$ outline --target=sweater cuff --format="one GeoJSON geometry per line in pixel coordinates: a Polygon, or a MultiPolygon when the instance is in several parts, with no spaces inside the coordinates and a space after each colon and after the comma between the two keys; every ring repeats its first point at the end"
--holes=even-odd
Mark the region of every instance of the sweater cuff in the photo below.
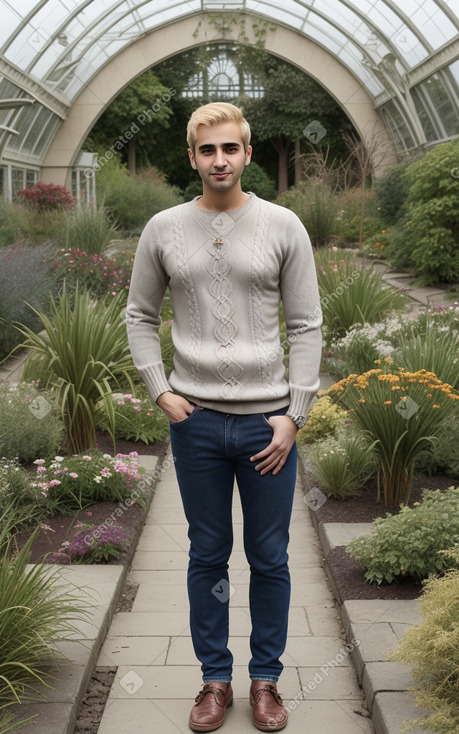
{"type": "Polygon", "coordinates": [[[290,397],[289,412],[295,415],[303,416],[306,418],[319,388],[320,383],[319,379],[313,389],[306,389],[300,386],[290,385],[290,397]]]}
{"type": "Polygon", "coordinates": [[[163,364],[159,362],[158,364],[150,365],[143,367],[137,367],[138,372],[145,384],[154,402],[156,402],[157,398],[163,393],[167,391],[172,391],[165,374],[163,364]]]}

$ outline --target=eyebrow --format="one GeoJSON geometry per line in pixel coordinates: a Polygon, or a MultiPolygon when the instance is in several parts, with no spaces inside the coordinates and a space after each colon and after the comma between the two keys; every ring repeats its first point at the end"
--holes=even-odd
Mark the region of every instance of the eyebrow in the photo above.
{"type": "MultiPolygon", "coordinates": [[[[242,144],[237,142],[227,142],[222,144],[222,147],[235,147],[233,146],[241,147],[242,144]]],[[[215,148],[215,145],[211,143],[207,143],[209,144],[203,144],[198,147],[198,150],[202,150],[210,148],[215,148]]]]}

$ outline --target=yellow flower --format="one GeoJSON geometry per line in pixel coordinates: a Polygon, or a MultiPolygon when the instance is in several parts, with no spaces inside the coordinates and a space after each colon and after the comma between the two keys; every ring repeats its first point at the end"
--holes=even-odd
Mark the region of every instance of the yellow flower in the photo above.
{"type": "Polygon", "coordinates": [[[377,364],[381,364],[381,360],[379,359],[373,361],[375,362],[373,363],[377,364]]]}
{"type": "Polygon", "coordinates": [[[434,409],[436,409],[440,408],[440,405],[435,404],[431,407],[434,409]]]}
{"type": "Polygon", "coordinates": [[[365,399],[364,398],[360,398],[362,399],[359,399],[359,403],[365,403],[365,399]]]}
{"type": "Polygon", "coordinates": [[[392,403],[392,401],[390,400],[386,401],[384,401],[384,404],[387,405],[391,405],[392,403]]]}

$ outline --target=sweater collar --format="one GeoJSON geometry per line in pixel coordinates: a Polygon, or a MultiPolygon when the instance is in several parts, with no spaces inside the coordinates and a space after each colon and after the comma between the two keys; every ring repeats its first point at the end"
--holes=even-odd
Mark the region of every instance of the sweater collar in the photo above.
{"type": "Polygon", "coordinates": [[[218,231],[223,234],[233,228],[238,222],[255,204],[257,200],[256,195],[251,192],[246,192],[250,194],[250,198],[243,206],[233,210],[222,212],[212,211],[201,209],[197,203],[200,196],[195,197],[190,203],[192,207],[193,214],[202,225],[207,229],[210,227],[218,231]]]}

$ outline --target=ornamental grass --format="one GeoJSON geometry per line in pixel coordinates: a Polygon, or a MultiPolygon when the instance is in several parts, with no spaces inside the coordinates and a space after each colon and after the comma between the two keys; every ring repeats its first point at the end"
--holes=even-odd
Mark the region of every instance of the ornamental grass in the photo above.
{"type": "Polygon", "coordinates": [[[443,382],[433,373],[423,369],[415,372],[410,372],[401,367],[390,372],[391,360],[387,357],[385,369],[378,367],[359,375],[353,374],[331,387],[328,393],[332,399],[348,410],[351,420],[374,441],[379,460],[378,481],[378,501],[382,491],[385,504],[395,506],[407,503],[410,495],[416,458],[420,452],[431,446],[438,437],[446,419],[457,413],[459,396],[449,384],[443,382]]]}
{"type": "Polygon", "coordinates": [[[387,284],[372,266],[367,267],[351,253],[333,248],[315,252],[319,291],[327,339],[341,338],[356,323],[373,323],[381,320],[395,309],[401,309],[407,301],[398,289],[387,284]]]}
{"type": "MultiPolygon", "coordinates": [[[[57,645],[57,641],[76,636],[77,627],[75,623],[81,620],[88,621],[88,614],[74,589],[62,577],[59,572],[39,564],[29,566],[30,550],[36,531],[19,552],[15,551],[10,535],[11,526],[7,520],[0,529],[0,733],[4,734],[18,728],[17,718],[7,712],[11,704],[19,704],[25,699],[34,697],[44,684],[49,687],[54,672],[49,666],[62,656],[57,645]]],[[[31,718],[19,722],[23,727],[31,718]]]]}
{"type": "Polygon", "coordinates": [[[51,300],[50,314],[38,313],[45,333],[37,334],[25,326],[19,330],[26,338],[23,346],[31,351],[23,373],[23,379],[38,379],[48,387],[55,387],[71,451],[75,454],[96,446],[95,412],[97,404],[102,401],[108,417],[110,434],[114,437],[115,425],[115,414],[111,395],[114,390],[119,390],[121,382],[132,387],[131,377],[135,372],[128,345],[125,324],[122,318],[125,297],[124,292],[95,301],[89,292],[76,290],[72,306],[65,288],[59,300],[51,300]]]}

